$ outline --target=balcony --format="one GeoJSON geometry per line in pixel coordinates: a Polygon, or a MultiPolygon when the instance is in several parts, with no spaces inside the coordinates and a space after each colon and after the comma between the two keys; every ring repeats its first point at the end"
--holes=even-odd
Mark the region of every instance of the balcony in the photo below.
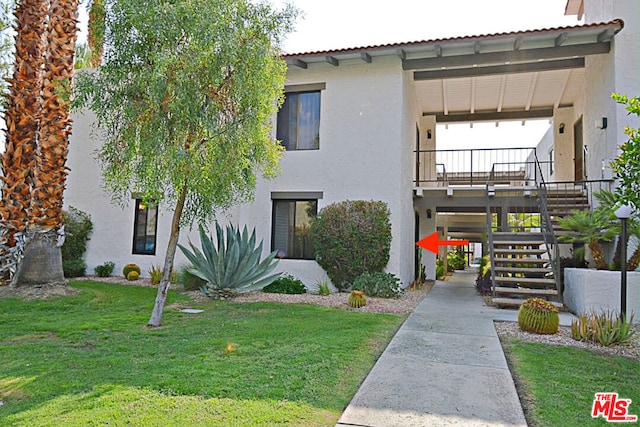
{"type": "Polygon", "coordinates": [[[414,183],[415,187],[485,187],[489,184],[515,186],[535,186],[540,180],[541,172],[536,157],[535,148],[508,148],[504,149],[474,149],[452,150],[414,150],[416,166],[414,183]]]}

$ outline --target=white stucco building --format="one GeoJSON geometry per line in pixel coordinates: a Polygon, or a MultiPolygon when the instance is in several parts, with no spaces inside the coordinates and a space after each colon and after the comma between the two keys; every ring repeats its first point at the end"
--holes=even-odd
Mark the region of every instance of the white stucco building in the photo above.
{"type": "MultiPolygon", "coordinates": [[[[638,126],[611,98],[612,92],[640,95],[640,3],[636,0],[568,0],[567,13],[584,15],[584,24],[569,27],[518,32],[285,55],[288,66],[285,108],[277,119],[278,136],[288,148],[281,163],[282,172],[276,179],[258,181],[254,202],[230,210],[219,219],[253,227],[265,244],[265,254],[276,248],[284,254],[278,268],[300,278],[310,288],[327,276],[296,237],[295,230],[306,226],[306,209],[319,209],[333,202],[361,199],[386,201],[391,212],[393,238],[387,270],[397,275],[406,286],[413,280],[416,267],[415,240],[437,230],[454,233],[456,227],[450,213],[466,224],[478,224],[472,215],[483,214],[484,208],[471,193],[462,193],[464,185],[444,181],[440,161],[429,152],[437,148],[436,124],[460,122],[516,120],[548,118],[552,126],[536,151],[537,157],[553,161],[553,172],[545,174],[546,181],[575,181],[611,178],[605,165],[617,154],[617,146],[627,139],[622,130],[625,125],[638,126]],[[607,127],[595,126],[607,118],[607,127]]],[[[89,271],[108,260],[116,262],[116,274],[130,261],[140,265],[144,275],[151,265],[162,265],[172,216],[160,205],[157,217],[133,198],[125,208],[111,205],[109,195],[102,190],[100,172],[92,154],[101,142],[91,137],[91,114],[75,116],[68,163],[71,169],[64,203],[91,214],[94,228],[85,258],[89,271]]],[[[423,254],[428,277],[434,278],[435,254],[423,254]]],[[[184,230],[180,241],[197,240],[195,230],[184,230]]],[[[186,262],[179,252],[175,264],[186,262]]]]}

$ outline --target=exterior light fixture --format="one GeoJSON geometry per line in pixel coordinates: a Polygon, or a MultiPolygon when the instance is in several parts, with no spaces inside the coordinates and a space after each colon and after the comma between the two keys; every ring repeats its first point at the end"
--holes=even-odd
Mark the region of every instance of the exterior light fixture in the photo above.
{"type": "Polygon", "coordinates": [[[621,249],[620,253],[621,259],[621,306],[620,311],[623,318],[626,314],[627,298],[627,220],[631,217],[632,209],[629,205],[622,205],[614,212],[615,216],[621,220],[621,233],[620,237],[621,241],[621,249]]]}
{"type": "Polygon", "coordinates": [[[559,132],[560,134],[564,134],[565,129],[565,125],[564,123],[560,123],[559,128],[559,132]]]}
{"type": "Polygon", "coordinates": [[[432,133],[431,129],[428,129],[427,132],[427,139],[432,139],[432,133]]]}

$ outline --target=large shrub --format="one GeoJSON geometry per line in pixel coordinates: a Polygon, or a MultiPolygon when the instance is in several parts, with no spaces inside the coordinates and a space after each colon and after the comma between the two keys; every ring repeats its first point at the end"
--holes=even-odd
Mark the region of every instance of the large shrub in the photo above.
{"type": "Polygon", "coordinates": [[[65,277],[76,277],[85,275],[86,265],[83,259],[84,254],[86,251],[86,244],[93,227],[91,220],[90,215],[70,206],[68,210],[63,212],[63,217],[66,235],[64,244],[61,249],[62,257],[63,269],[65,277]]]}
{"type": "Polygon", "coordinates": [[[366,272],[382,272],[388,263],[391,240],[391,231],[390,214],[387,204],[381,201],[347,201],[329,205],[323,208],[313,222],[311,228],[317,262],[327,273],[334,285],[340,290],[348,289],[358,276],[366,272]]]}

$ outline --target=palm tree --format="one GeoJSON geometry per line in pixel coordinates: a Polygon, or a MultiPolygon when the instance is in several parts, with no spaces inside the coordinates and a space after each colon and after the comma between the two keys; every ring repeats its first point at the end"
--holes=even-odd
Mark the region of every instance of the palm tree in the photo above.
{"type": "MultiPolygon", "coordinates": [[[[608,215],[610,224],[610,232],[614,235],[621,235],[621,225],[614,212],[618,208],[620,203],[618,197],[613,192],[602,190],[593,195],[601,202],[597,209],[603,211],[603,215],[608,215]]],[[[627,270],[632,271],[636,270],[640,264],[640,246],[639,244],[627,262],[627,270]]],[[[631,217],[628,221],[628,236],[635,236],[640,238],[640,222],[637,217],[631,217]]],[[[626,242],[622,242],[622,239],[618,239],[612,263],[614,269],[620,269],[621,265],[621,251],[623,243],[628,245],[628,237],[626,242]]]]}
{"type": "MultiPolygon", "coordinates": [[[[8,79],[9,91],[7,95],[5,118],[6,126],[5,151],[2,156],[2,201],[0,205],[0,223],[2,230],[3,255],[7,255],[8,250],[16,246],[16,237],[25,233],[27,226],[36,156],[35,152],[39,129],[39,121],[41,105],[40,89],[42,85],[42,75],[40,71],[44,63],[45,42],[44,38],[48,8],[41,0],[22,0],[15,11],[17,33],[15,43],[15,64],[12,78],[8,79]]],[[[12,273],[15,267],[11,265],[12,273]]]]}
{"type": "Polygon", "coordinates": [[[614,235],[611,231],[610,222],[608,214],[602,210],[597,209],[593,211],[574,211],[569,215],[559,219],[559,224],[561,228],[569,233],[559,237],[560,241],[587,243],[592,255],[596,268],[600,270],[606,270],[608,267],[600,240],[609,241],[613,240],[614,235]]]}
{"type": "Polygon", "coordinates": [[[23,43],[27,46],[20,57],[16,46],[16,73],[24,73],[11,80],[10,108],[7,137],[8,144],[3,163],[4,176],[25,177],[25,182],[17,186],[5,178],[4,198],[9,206],[18,203],[21,209],[6,209],[2,217],[10,226],[21,225],[20,231],[27,231],[31,238],[25,249],[24,257],[13,279],[13,283],[30,284],[64,282],[59,243],[63,228],[62,204],[67,172],[65,165],[68,152],[68,141],[71,130],[71,122],[68,105],[64,98],[65,91],[69,91],[74,69],[75,45],[77,30],[78,0],[53,0],[49,3],[35,0],[23,0],[18,9],[30,7],[30,11],[17,16],[18,35],[16,45],[23,43]],[[42,24],[33,28],[29,25],[34,21],[42,24]],[[26,84],[22,81],[22,77],[28,77],[26,84]],[[13,116],[21,117],[21,121],[16,121],[13,116]],[[28,147],[28,156],[25,155],[25,148],[20,147],[28,147]],[[27,104],[31,107],[24,112],[24,108],[27,104]],[[31,131],[27,136],[25,130],[31,131]]]}
{"type": "Polygon", "coordinates": [[[91,66],[97,67],[101,64],[104,50],[105,26],[105,22],[106,12],[103,0],[92,0],[89,12],[88,35],[88,43],[91,53],[91,66]]]}

